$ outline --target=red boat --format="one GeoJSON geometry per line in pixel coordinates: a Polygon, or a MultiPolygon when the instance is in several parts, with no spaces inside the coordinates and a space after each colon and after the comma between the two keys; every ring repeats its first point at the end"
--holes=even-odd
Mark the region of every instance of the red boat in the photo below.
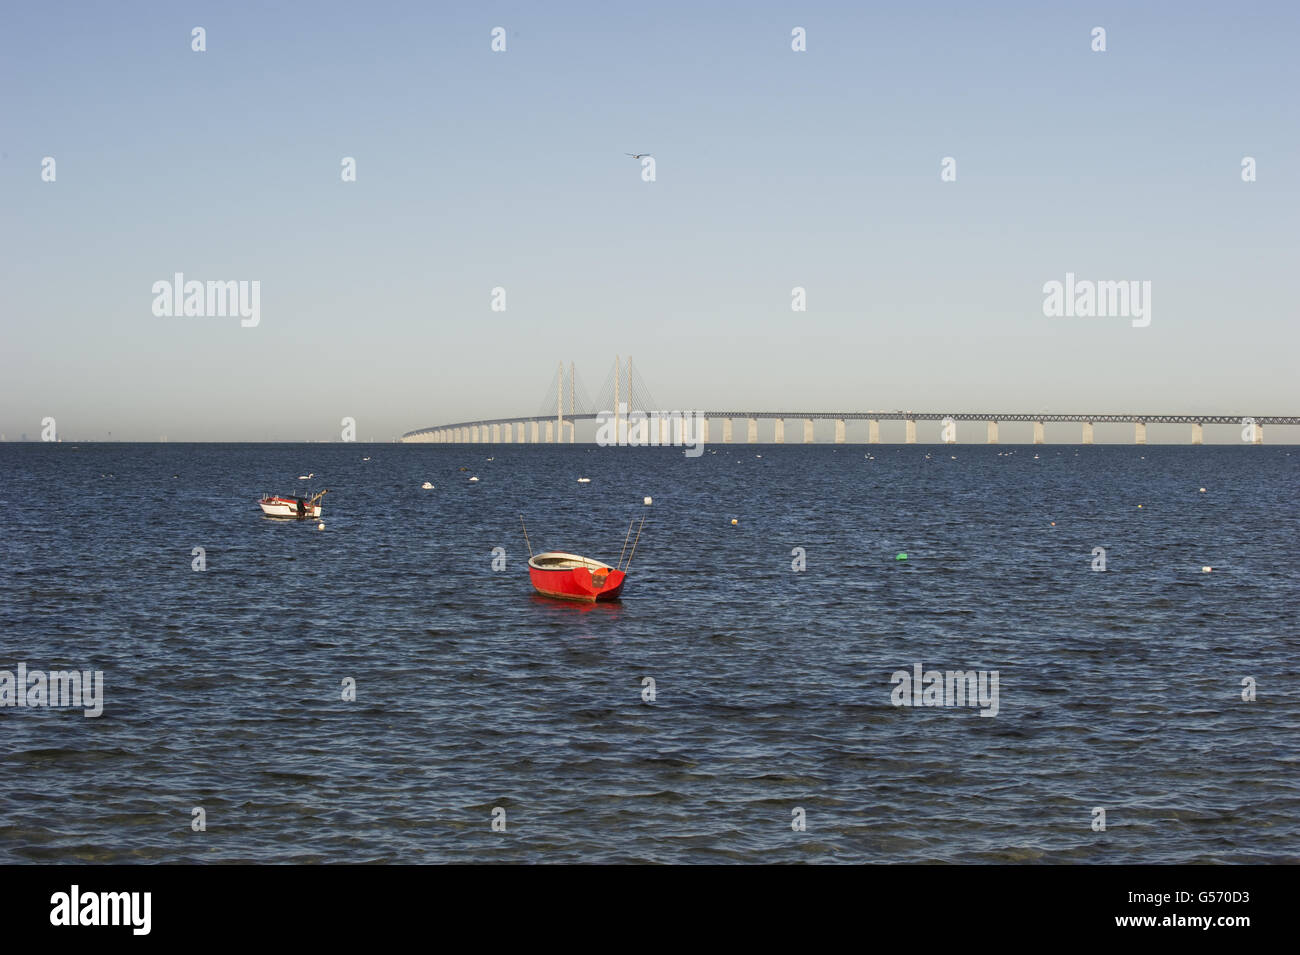
{"type": "MultiPolygon", "coordinates": [[[[627,553],[627,542],[631,540],[632,521],[629,526],[617,568],[593,559],[571,553],[554,551],[533,555],[522,515],[520,515],[521,526],[530,555],[529,566],[530,580],[538,593],[550,597],[590,602],[616,600],[620,596],[641,532],[640,526],[625,564],[622,553],[627,553]]],[[[643,515],[641,527],[645,520],[643,515]]]]}
{"type": "Polygon", "coordinates": [[[596,560],[565,552],[546,552],[530,558],[529,565],[530,579],[537,592],[550,597],[592,602],[618,599],[625,580],[625,573],[596,560]]]}

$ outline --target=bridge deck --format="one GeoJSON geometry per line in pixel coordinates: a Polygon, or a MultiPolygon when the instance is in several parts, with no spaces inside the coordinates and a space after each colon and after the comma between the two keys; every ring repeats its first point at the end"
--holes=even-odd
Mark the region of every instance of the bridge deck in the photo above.
{"type": "MultiPolygon", "coordinates": [[[[955,421],[1022,422],[1042,423],[1069,422],[1095,424],[1118,423],[1149,424],[1242,425],[1248,417],[1259,425],[1300,425],[1300,416],[1161,414],[975,413],[882,411],[675,411],[658,411],[660,415],[684,414],[699,415],[710,420],[733,419],[871,420],[940,421],[950,418],[955,421]]],[[[525,416],[457,422],[420,429],[403,434],[404,439],[449,429],[536,422],[556,422],[557,416],[525,416]]],[[[564,414],[564,421],[594,420],[607,413],[588,413],[564,414]]]]}

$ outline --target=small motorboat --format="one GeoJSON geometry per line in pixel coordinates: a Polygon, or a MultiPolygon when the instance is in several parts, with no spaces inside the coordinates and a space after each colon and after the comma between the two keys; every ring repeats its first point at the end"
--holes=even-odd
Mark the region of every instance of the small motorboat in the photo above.
{"type": "Polygon", "coordinates": [[[328,491],[323,490],[307,498],[299,496],[264,495],[258,502],[264,514],[269,517],[295,519],[320,518],[322,508],[319,502],[328,491]]]}
{"type": "Polygon", "coordinates": [[[528,566],[531,582],[538,593],[551,597],[584,601],[613,600],[619,598],[625,579],[625,573],[597,560],[563,552],[546,552],[530,558],[528,566]]]}
{"type": "MultiPolygon", "coordinates": [[[[551,551],[533,555],[521,514],[520,519],[530,556],[528,565],[530,581],[538,593],[549,597],[590,602],[615,600],[619,599],[641,531],[638,526],[636,539],[624,565],[621,553],[618,568],[588,557],[561,551],[551,551]]],[[[630,522],[623,549],[626,554],[632,530],[630,522]]]]}

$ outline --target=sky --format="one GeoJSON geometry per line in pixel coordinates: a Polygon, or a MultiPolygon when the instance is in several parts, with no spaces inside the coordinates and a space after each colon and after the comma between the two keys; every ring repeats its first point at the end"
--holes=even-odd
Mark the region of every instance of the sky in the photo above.
{"type": "Polygon", "coordinates": [[[357,440],[381,441],[443,422],[539,414],[561,360],[595,392],[618,356],[629,357],[664,408],[1300,415],[1297,253],[1300,249],[1300,58],[1294,53],[1300,6],[1292,3],[759,3],[87,3],[6,5],[0,37],[0,434],[37,436],[47,415],[72,440],[340,440],[342,418],[355,419],[357,440]],[[154,315],[154,284],[180,273],[188,280],[260,282],[260,319],[154,315]],[[1149,325],[1125,317],[1044,316],[1044,284],[1076,279],[1151,282],[1149,325]],[[654,154],[654,181],[644,181],[636,151],[654,154]],[[806,289],[806,311],[791,310],[793,288],[806,289]],[[1243,157],[1255,159],[1256,181],[1242,181],[1243,157]],[[356,181],[342,181],[343,158],[356,160],[356,181]],[[493,28],[504,27],[506,50],[493,51],[493,28]],[[792,50],[794,28],[806,31],[806,51],[792,50]],[[955,159],[955,181],[941,178],[944,157],[955,159]],[[1106,51],[1092,50],[1097,26],[1106,29],[1106,51]],[[505,311],[492,310],[494,288],[505,289],[505,311]],[[192,50],[194,27],[203,27],[206,50],[192,50]]]}

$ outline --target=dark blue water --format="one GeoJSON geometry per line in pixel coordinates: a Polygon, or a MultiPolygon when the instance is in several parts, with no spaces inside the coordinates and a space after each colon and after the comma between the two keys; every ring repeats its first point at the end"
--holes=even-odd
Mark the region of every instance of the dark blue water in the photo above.
{"type": "Polygon", "coordinates": [[[685,861],[1212,862],[1300,861],[1298,497],[1300,453],[1283,448],[717,446],[697,460],[670,449],[493,446],[0,444],[0,669],[102,669],[104,715],[54,708],[0,708],[0,861],[685,861]],[[621,603],[588,607],[534,597],[527,579],[521,511],[536,549],[569,549],[614,562],[631,518],[649,513],[621,603]],[[923,668],[999,671],[998,715],[967,707],[893,707],[891,673],[923,668]],[[327,526],[263,519],[254,500],[314,470],[327,526]],[[1107,571],[1092,571],[1094,547],[1106,548],[1107,571]],[[192,809],[204,807],[207,831],[191,830],[192,809]],[[1257,681],[1256,701],[1241,700],[1244,677],[1257,681]],[[193,547],[205,548],[207,571],[193,571],[193,547]],[[491,830],[493,808],[505,809],[506,832],[491,830]],[[793,548],[806,549],[806,571],[792,571],[793,548]],[[791,830],[794,808],[806,811],[807,831],[791,830]],[[654,678],[656,701],[642,702],[643,678],[654,678]],[[491,569],[496,546],[507,549],[506,570],[491,569]],[[356,680],[356,701],[340,699],[344,679],[356,680]],[[1094,808],[1106,809],[1106,831],[1093,831],[1094,808]]]}

